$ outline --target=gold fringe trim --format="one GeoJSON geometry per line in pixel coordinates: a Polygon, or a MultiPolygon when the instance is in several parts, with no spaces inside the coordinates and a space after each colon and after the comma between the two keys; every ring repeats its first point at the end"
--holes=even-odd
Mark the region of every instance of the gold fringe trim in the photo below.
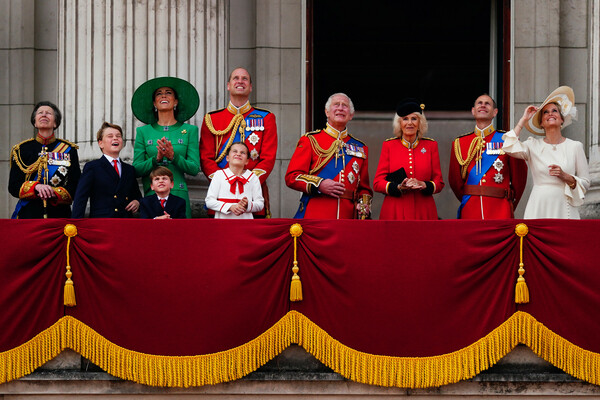
{"type": "Polygon", "coordinates": [[[349,348],[333,338],[306,317],[300,319],[300,345],[326,365],[350,380],[371,385],[391,387],[416,388],[438,387],[470,378],[489,368],[513,349],[518,343],[518,318],[514,315],[499,327],[473,344],[452,353],[428,357],[401,357],[369,354],[349,348]]]}
{"type": "Polygon", "coordinates": [[[502,324],[487,335],[471,345],[451,353],[428,357],[396,357],[370,354],[351,349],[336,340],[302,314],[291,311],[288,315],[295,313],[298,325],[297,331],[300,335],[298,343],[331,369],[349,379],[357,382],[372,385],[409,388],[419,388],[438,387],[471,378],[494,365],[520,343],[527,345],[535,354],[571,375],[596,385],[600,383],[600,354],[585,350],[564,339],[540,323],[530,314],[520,311],[515,313],[502,324]]]}
{"type": "Polygon", "coordinates": [[[38,334],[30,340],[23,344],[15,348],[0,353],[0,384],[8,382],[22,377],[31,373],[37,368],[59,355],[65,347],[63,341],[64,337],[63,333],[64,317],[50,327],[38,334]]]}
{"type": "Polygon", "coordinates": [[[519,311],[487,335],[471,345],[451,353],[428,357],[396,357],[370,354],[351,349],[333,338],[304,315],[296,311],[290,311],[272,327],[252,341],[232,349],[212,354],[191,356],[165,356],[146,354],[125,349],[107,340],[85,324],[70,316],[63,317],[52,326],[19,347],[0,353],[0,384],[25,376],[56,356],[66,348],[71,348],[114,376],[147,385],[169,387],[187,387],[221,383],[238,379],[254,371],[280,353],[292,343],[297,343],[322,362],[345,377],[354,381],[371,385],[416,388],[438,387],[470,378],[490,367],[507,354],[519,343],[523,343],[532,349],[534,353],[573,376],[596,385],[600,384],[600,354],[585,350],[560,337],[527,313],[519,311]]]}
{"type": "Polygon", "coordinates": [[[66,348],[72,349],[88,359],[110,374],[120,378],[151,386],[172,387],[187,387],[214,384],[240,379],[262,366],[292,344],[293,333],[290,318],[286,315],[272,327],[256,338],[247,343],[232,349],[212,354],[191,356],[167,356],[147,354],[126,349],[109,341],[85,324],[70,316],[63,317],[54,325],[19,347],[0,353],[0,384],[25,376],[56,356],[66,348]]]}

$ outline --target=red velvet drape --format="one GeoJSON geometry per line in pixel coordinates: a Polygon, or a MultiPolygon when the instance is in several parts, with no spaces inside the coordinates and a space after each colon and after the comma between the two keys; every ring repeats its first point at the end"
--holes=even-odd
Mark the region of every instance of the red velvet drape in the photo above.
{"type": "Polygon", "coordinates": [[[22,344],[53,324],[64,315],[63,309],[62,288],[65,277],[66,254],[65,249],[66,237],[62,234],[66,220],[25,221],[0,220],[0,236],[2,240],[0,262],[0,352],[8,350],[22,344]]]}
{"type": "Polygon", "coordinates": [[[341,221],[334,223],[323,221],[315,221],[305,228],[301,240],[303,249],[299,253],[300,274],[305,288],[304,301],[294,306],[332,336],[351,348],[368,353],[401,356],[427,356],[447,353],[469,345],[484,336],[503,322],[516,310],[513,298],[518,266],[518,244],[514,231],[515,221],[498,221],[494,225],[468,221],[419,221],[398,223],[393,221],[341,221]]]}
{"type": "Polygon", "coordinates": [[[199,224],[189,221],[82,221],[75,222],[79,229],[71,261],[78,305],[67,309],[68,313],[96,330],[107,339],[125,348],[146,353],[168,355],[191,355],[211,353],[232,348],[249,341],[268,329],[288,311],[288,270],[285,266],[292,263],[291,243],[287,224],[257,224],[250,221],[203,221],[199,224]],[[110,233],[105,230],[108,225],[110,233]]]}
{"type": "Polygon", "coordinates": [[[190,220],[179,221],[115,220],[90,220],[0,221],[0,233],[5,240],[0,261],[0,353],[24,343],[66,314],[73,316],[119,346],[145,353],[167,355],[192,355],[212,353],[241,345],[260,335],[292,309],[302,313],[344,345],[367,353],[400,356],[428,356],[448,353],[470,345],[500,325],[517,310],[526,311],[562,337],[590,351],[600,352],[597,337],[600,327],[596,313],[600,306],[600,280],[595,244],[600,221],[524,220],[530,230],[524,241],[525,278],[531,294],[530,304],[517,306],[513,300],[519,260],[519,241],[513,230],[519,221],[435,221],[413,222],[375,221],[301,221],[282,219],[259,221],[190,220]],[[62,230],[67,223],[75,224],[79,232],[71,241],[70,258],[78,306],[62,308],[67,239],[62,230]],[[304,232],[298,240],[298,257],[304,300],[295,304],[288,301],[294,245],[288,227],[300,221],[304,232]]]}
{"type": "Polygon", "coordinates": [[[529,304],[520,305],[518,309],[529,313],[560,336],[585,349],[595,352],[600,352],[600,318],[598,318],[600,307],[600,258],[598,242],[598,235],[600,231],[600,220],[567,221],[557,220],[531,220],[526,222],[529,228],[529,234],[525,237],[524,260],[526,272],[525,276],[532,298],[529,304]]]}

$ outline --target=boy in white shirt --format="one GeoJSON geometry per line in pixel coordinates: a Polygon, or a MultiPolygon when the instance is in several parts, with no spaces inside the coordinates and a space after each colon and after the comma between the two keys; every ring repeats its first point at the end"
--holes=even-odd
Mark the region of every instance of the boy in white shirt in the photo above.
{"type": "Polygon", "coordinates": [[[253,219],[252,212],[257,212],[262,210],[264,206],[264,201],[259,179],[252,171],[245,169],[249,161],[248,156],[249,150],[245,143],[241,142],[235,142],[230,147],[226,156],[228,161],[229,167],[215,172],[209,187],[205,201],[207,208],[215,211],[215,218],[238,219],[253,219]]]}

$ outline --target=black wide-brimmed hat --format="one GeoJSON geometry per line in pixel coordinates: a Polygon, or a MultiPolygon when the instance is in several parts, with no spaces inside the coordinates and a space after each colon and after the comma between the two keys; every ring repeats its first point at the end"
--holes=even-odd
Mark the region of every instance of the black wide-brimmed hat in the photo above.
{"type": "Polygon", "coordinates": [[[193,85],[182,79],[174,77],[158,77],[145,82],[137,88],[133,95],[131,102],[131,107],[134,114],[137,119],[147,124],[151,124],[157,122],[157,116],[154,110],[154,94],[156,90],[162,87],[168,87],[176,91],[178,100],[176,118],[180,123],[188,120],[197,112],[199,105],[199,96],[197,91],[193,85]]]}
{"type": "Polygon", "coordinates": [[[404,99],[397,105],[396,112],[399,117],[403,117],[413,113],[422,113],[423,109],[425,108],[425,104],[420,104],[417,99],[411,98],[404,99]]]}

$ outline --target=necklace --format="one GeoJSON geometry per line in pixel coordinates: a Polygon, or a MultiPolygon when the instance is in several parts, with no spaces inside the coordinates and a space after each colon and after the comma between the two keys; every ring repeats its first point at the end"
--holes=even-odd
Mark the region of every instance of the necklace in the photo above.
{"type": "Polygon", "coordinates": [[[544,142],[552,146],[552,150],[555,151],[557,150],[557,145],[563,143],[566,139],[563,137],[560,138],[559,142],[555,143],[551,143],[547,138],[546,136],[543,140],[544,140],[544,142]]]}

